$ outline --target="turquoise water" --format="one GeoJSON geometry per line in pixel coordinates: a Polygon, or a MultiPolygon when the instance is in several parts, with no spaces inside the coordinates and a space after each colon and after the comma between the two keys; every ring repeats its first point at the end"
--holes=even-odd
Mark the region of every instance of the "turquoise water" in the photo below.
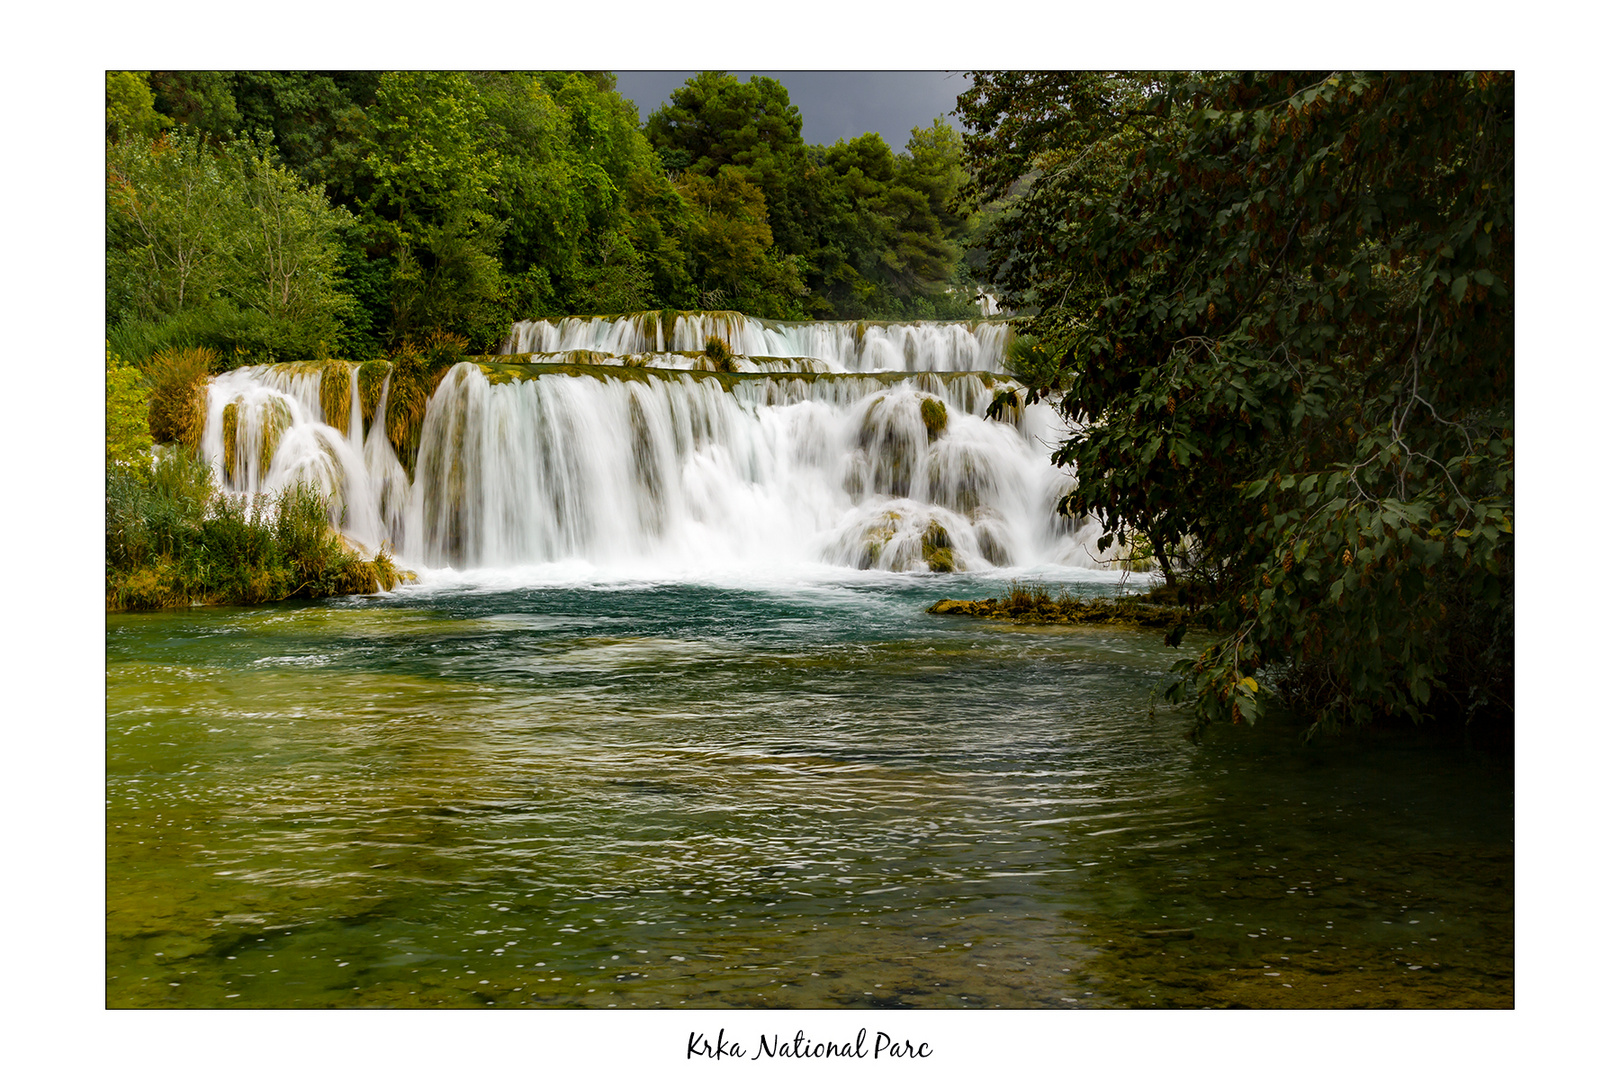
{"type": "Polygon", "coordinates": [[[449,576],[428,587],[312,605],[110,616],[107,625],[107,1003],[122,1006],[1057,1007],[1167,1005],[1512,1005],[1513,983],[1512,760],[1438,740],[1369,737],[1302,745],[1292,730],[1232,728],[1189,742],[1186,716],[1149,705],[1176,654],[1151,633],[1101,628],[1027,628],[926,615],[936,597],[993,595],[1003,582],[878,574],[748,589],[691,583],[516,585],[449,576]]]}

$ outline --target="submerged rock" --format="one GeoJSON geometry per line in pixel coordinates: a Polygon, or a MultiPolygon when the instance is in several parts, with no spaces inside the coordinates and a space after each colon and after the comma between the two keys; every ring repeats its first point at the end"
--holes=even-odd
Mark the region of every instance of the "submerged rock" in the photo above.
{"type": "Polygon", "coordinates": [[[1081,599],[1063,594],[1053,597],[1042,586],[1029,589],[1014,583],[1002,597],[979,600],[941,599],[926,609],[928,613],[1002,619],[1021,623],[1126,625],[1147,629],[1171,629],[1187,622],[1189,610],[1180,606],[1151,603],[1138,597],[1081,599]]]}

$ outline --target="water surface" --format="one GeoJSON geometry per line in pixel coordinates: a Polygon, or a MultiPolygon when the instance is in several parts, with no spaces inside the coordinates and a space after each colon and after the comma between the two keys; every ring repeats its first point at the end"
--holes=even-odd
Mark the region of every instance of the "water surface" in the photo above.
{"type": "MultiPolygon", "coordinates": [[[[107,997],[111,1006],[506,1006],[679,1007],[1511,1006],[1513,989],[1512,762],[1442,742],[1387,737],[1302,745],[1291,730],[1232,728],[1191,743],[1184,714],[1148,706],[1176,654],[1151,633],[1101,628],[1023,628],[925,615],[935,597],[994,594],[1002,582],[912,575],[849,575],[798,584],[544,583],[449,575],[399,594],[305,605],[108,617],[107,997]]],[[[1102,574],[1076,587],[1112,592],[1102,574]]]]}

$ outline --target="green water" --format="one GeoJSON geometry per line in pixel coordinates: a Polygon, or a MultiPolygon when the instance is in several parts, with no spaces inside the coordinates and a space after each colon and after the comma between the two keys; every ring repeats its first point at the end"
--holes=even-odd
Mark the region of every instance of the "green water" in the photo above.
{"type": "Polygon", "coordinates": [[[939,595],[990,595],[995,586],[885,575],[866,581],[748,590],[695,585],[481,589],[468,585],[303,606],[115,616],[107,624],[107,1001],[112,1007],[503,1006],[679,1007],[1510,1006],[1513,1001],[1512,761],[1445,742],[1384,738],[1302,745],[1291,731],[1223,729],[1197,745],[1183,738],[1186,717],[1147,706],[1175,654],[1150,633],[1092,628],[1021,628],[925,615],[939,595]]]}

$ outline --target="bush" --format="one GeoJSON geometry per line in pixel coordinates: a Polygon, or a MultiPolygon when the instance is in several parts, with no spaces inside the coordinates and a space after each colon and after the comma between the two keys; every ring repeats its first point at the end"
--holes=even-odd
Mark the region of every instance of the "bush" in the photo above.
{"type": "Polygon", "coordinates": [[[274,499],[262,494],[254,498],[217,492],[208,466],[173,447],[150,469],[121,469],[109,474],[107,487],[106,600],[108,610],[145,609],[202,604],[254,604],[301,596],[312,598],[372,592],[397,585],[398,575],[385,553],[369,560],[348,549],[329,524],[326,505],[320,494],[307,484],[290,488],[274,499]]]}
{"type": "Polygon", "coordinates": [[[152,442],[148,426],[149,399],[138,370],[123,363],[109,346],[106,353],[106,463],[108,470],[145,467],[149,460],[152,442]]]}

